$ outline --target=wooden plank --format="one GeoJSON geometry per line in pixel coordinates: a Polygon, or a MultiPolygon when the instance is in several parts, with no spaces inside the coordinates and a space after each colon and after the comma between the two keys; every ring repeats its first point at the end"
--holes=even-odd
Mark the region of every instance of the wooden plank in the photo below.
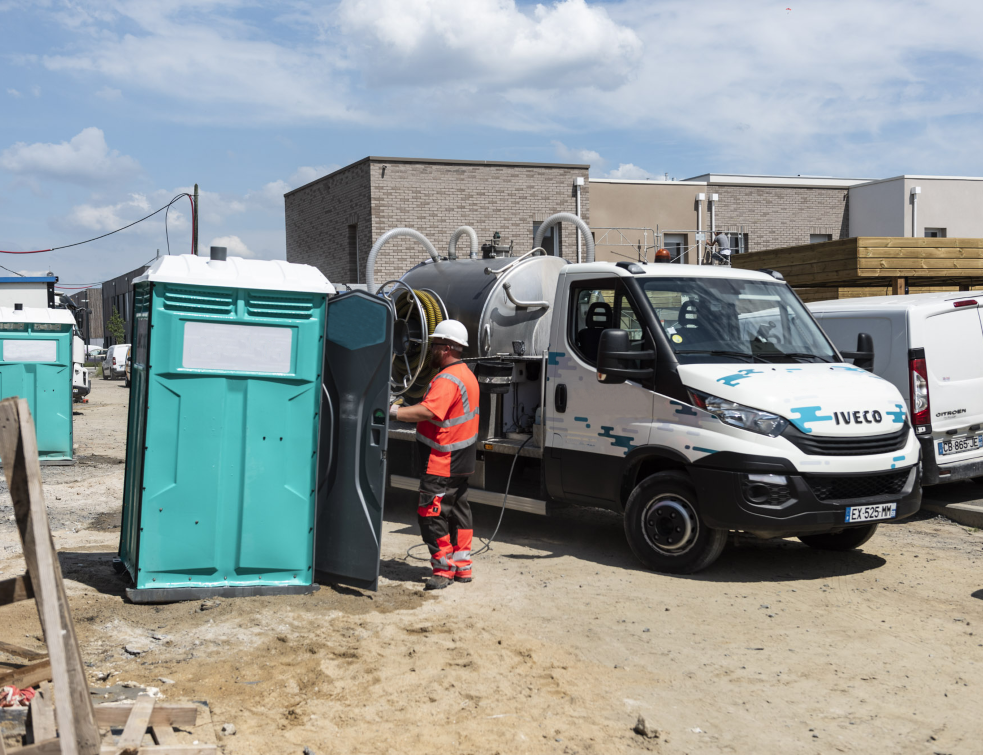
{"type": "Polygon", "coordinates": [[[903,295],[906,293],[906,289],[907,283],[906,279],[902,277],[899,277],[894,279],[891,290],[893,295],[903,295]]]}
{"type": "Polygon", "coordinates": [[[48,654],[33,650],[16,645],[0,641],[0,651],[12,655],[27,659],[32,661],[37,660],[46,659],[48,654]]]}
{"type": "Polygon", "coordinates": [[[911,277],[945,279],[952,279],[957,283],[958,279],[975,280],[983,279],[983,269],[939,269],[904,267],[894,268],[865,268],[858,271],[860,278],[877,277],[889,278],[900,277],[911,277]]]}
{"type": "MultiPolygon", "coordinates": [[[[196,706],[192,704],[178,705],[158,704],[153,709],[149,722],[149,726],[165,726],[194,727],[197,723],[198,712],[196,706]]],[[[104,704],[95,707],[95,714],[98,725],[104,728],[125,726],[134,703],[123,704],[104,704]]]]}
{"type": "Polygon", "coordinates": [[[0,673],[0,686],[12,685],[20,688],[24,688],[36,686],[45,681],[50,681],[52,677],[52,670],[49,658],[41,661],[12,670],[0,673]]]}
{"type": "Polygon", "coordinates": [[[883,247],[894,248],[910,248],[914,249],[925,248],[945,248],[950,247],[983,248],[983,239],[975,238],[955,237],[951,238],[911,237],[861,237],[857,239],[857,248],[883,247]]]}
{"type": "Polygon", "coordinates": [[[25,574],[20,576],[3,580],[0,580],[0,606],[9,604],[20,601],[34,598],[34,594],[29,575],[25,574]]]}
{"type": "Polygon", "coordinates": [[[66,740],[58,738],[50,739],[27,746],[12,752],[11,755],[61,755],[65,752],[62,748],[62,744],[67,744],[66,740]]]}
{"type": "Polygon", "coordinates": [[[151,727],[151,733],[154,740],[158,745],[173,745],[178,744],[176,735],[170,725],[159,725],[151,727]]]}
{"type": "Polygon", "coordinates": [[[18,398],[0,400],[0,457],[12,500],[25,558],[32,583],[49,654],[56,697],[60,703],[55,710],[63,755],[97,755],[101,744],[86,677],[47,516],[37,446],[36,433],[26,400],[18,398]]]}
{"type": "Polygon", "coordinates": [[[942,270],[958,270],[977,271],[983,269],[983,258],[973,259],[942,259],[938,258],[920,259],[907,258],[903,259],[889,258],[860,258],[858,262],[858,269],[862,270],[869,269],[896,269],[901,267],[909,269],[942,270]]]}
{"type": "Polygon", "coordinates": [[[155,698],[148,694],[140,693],[131,709],[130,714],[117,744],[116,755],[137,755],[141,747],[155,703],[155,698]]]}
{"type": "Polygon", "coordinates": [[[983,259],[983,248],[899,248],[871,247],[858,250],[857,257],[861,259],[868,258],[913,259],[930,259],[934,258],[945,259],[951,258],[978,259],[983,259]]]}
{"type": "Polygon", "coordinates": [[[31,728],[34,741],[39,742],[55,738],[57,734],[53,705],[51,695],[51,687],[49,682],[44,682],[41,689],[32,700],[30,706],[31,728]]]}

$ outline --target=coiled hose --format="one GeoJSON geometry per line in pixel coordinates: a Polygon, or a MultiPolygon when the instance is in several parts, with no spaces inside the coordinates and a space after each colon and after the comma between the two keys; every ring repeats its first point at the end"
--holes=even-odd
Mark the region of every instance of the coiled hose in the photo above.
{"type": "MultiPolygon", "coordinates": [[[[430,349],[424,355],[419,352],[408,357],[411,371],[415,371],[422,357],[424,365],[416,382],[403,396],[412,399],[421,398],[437,371],[432,362],[430,349]]],[[[426,322],[422,324],[426,329],[428,337],[432,335],[436,327],[445,317],[438,300],[430,293],[420,290],[414,290],[424,310],[426,322]]],[[[395,304],[396,318],[405,320],[411,317],[415,308],[415,302],[405,290],[397,296],[395,304]]],[[[392,369],[393,382],[401,385],[407,373],[405,362],[394,357],[392,369]]]]}

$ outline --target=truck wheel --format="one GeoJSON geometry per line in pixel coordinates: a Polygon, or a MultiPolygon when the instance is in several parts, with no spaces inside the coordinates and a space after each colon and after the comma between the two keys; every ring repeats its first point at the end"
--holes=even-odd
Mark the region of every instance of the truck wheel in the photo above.
{"type": "Polygon", "coordinates": [[[659,572],[686,574],[697,572],[709,566],[719,557],[726,543],[727,531],[712,529],[706,526],[697,513],[695,492],[685,474],[673,470],[649,476],[637,485],[629,497],[625,510],[625,531],[630,546],[634,554],[646,567],[659,572]]]}
{"type": "Polygon", "coordinates": [[[836,551],[848,551],[859,547],[868,541],[874,534],[879,526],[876,522],[843,530],[839,532],[798,536],[799,540],[808,546],[817,549],[836,551]]]}

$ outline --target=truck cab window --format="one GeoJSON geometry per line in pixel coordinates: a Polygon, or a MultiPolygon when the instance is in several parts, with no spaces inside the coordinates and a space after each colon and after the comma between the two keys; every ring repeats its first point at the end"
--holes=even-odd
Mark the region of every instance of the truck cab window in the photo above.
{"type": "Polygon", "coordinates": [[[591,283],[581,287],[574,288],[572,292],[572,305],[570,313],[570,331],[571,341],[580,357],[592,365],[596,365],[598,347],[601,333],[606,329],[615,327],[615,282],[608,284],[591,283]]]}

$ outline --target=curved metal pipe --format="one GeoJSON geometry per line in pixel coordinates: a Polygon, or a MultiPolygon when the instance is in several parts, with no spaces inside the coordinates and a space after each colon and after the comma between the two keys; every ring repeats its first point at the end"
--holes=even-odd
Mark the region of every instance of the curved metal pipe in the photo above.
{"type": "Polygon", "coordinates": [[[516,265],[540,251],[545,256],[547,251],[542,247],[537,247],[515,259],[514,261],[503,267],[498,270],[493,270],[489,267],[484,268],[484,273],[487,275],[493,275],[497,277],[513,269],[516,265]]]}
{"type": "Polygon", "coordinates": [[[457,259],[457,241],[463,235],[467,235],[470,240],[470,253],[469,257],[472,259],[477,259],[477,254],[479,249],[479,245],[477,235],[473,228],[465,225],[458,228],[451,236],[448,245],[448,259],[452,260],[457,259]]]}
{"type": "Polygon", "coordinates": [[[508,299],[516,308],[540,308],[549,309],[550,305],[549,301],[522,301],[515,298],[511,292],[511,285],[508,281],[502,284],[502,286],[508,299]]]}
{"type": "Polygon", "coordinates": [[[552,215],[545,220],[539,227],[536,233],[533,246],[538,247],[542,246],[543,239],[547,229],[562,222],[569,222],[575,224],[583,233],[586,246],[586,263],[594,262],[595,256],[595,244],[589,227],[582,219],[571,213],[563,212],[552,215]]]}
{"type": "Polygon", "coordinates": [[[393,238],[401,236],[412,238],[420,242],[424,247],[431,258],[435,262],[439,261],[439,256],[433,244],[422,233],[410,228],[395,228],[383,234],[373,245],[368,256],[366,266],[366,276],[367,288],[370,293],[376,293],[376,287],[374,279],[374,270],[376,258],[381,248],[393,238]]]}

